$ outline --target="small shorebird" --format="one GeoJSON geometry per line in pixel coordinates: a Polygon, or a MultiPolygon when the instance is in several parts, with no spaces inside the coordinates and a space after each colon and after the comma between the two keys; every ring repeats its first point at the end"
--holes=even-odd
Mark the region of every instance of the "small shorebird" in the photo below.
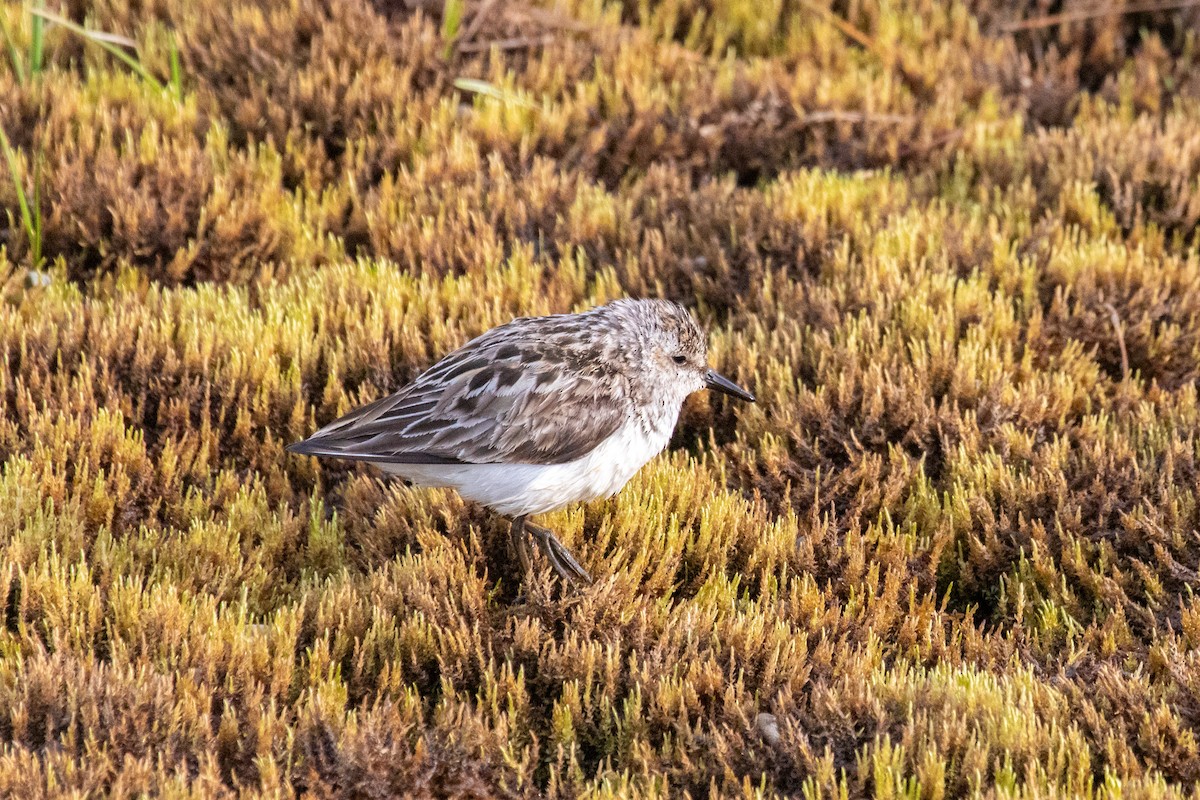
{"type": "Polygon", "coordinates": [[[706,338],[689,311],[670,301],[624,299],[581,313],[517,319],[488,331],[443,358],[400,391],[355,410],[286,449],[297,454],[374,462],[385,471],[421,487],[453,487],[463,496],[511,519],[510,540],[525,574],[532,568],[528,534],[532,534],[555,571],[566,582],[590,582],[591,577],[552,532],[526,519],[576,503],[612,496],[650,459],[666,447],[686,396],[707,387],[753,403],[755,397],[706,365],[706,338]]]}

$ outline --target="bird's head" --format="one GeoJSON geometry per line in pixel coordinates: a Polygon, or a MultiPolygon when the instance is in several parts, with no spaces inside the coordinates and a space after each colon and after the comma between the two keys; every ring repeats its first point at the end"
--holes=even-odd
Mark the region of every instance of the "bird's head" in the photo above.
{"type": "Polygon", "coordinates": [[[639,319],[638,329],[644,332],[643,352],[651,367],[676,389],[681,398],[695,391],[706,388],[718,391],[749,402],[755,402],[755,396],[709,367],[707,360],[707,342],[704,332],[688,310],[674,302],[663,300],[624,300],[617,303],[628,304],[627,311],[639,319]]]}

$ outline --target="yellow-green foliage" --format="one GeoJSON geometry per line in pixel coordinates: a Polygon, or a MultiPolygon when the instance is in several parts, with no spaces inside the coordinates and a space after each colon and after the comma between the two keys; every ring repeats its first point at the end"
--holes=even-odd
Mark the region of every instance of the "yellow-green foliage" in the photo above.
{"type": "MultiPolygon", "coordinates": [[[[1052,7],[1039,3],[705,0],[457,3],[445,27],[442,0],[297,0],[287,3],[106,0],[63,8],[79,23],[138,41],[140,62],[165,81],[178,42],[184,97],[159,90],[100,49],[51,26],[43,75],[24,82],[0,65],[0,122],[18,152],[16,181],[0,178],[3,298],[0,320],[0,795],[539,796],[1181,796],[1200,782],[1200,240],[1200,86],[1193,10],[1112,14],[1011,32],[1007,25],[1052,7]],[[614,499],[546,518],[598,582],[565,595],[544,571],[521,589],[504,522],[452,494],[383,483],[370,468],[287,456],[282,447],[356,405],[395,389],[462,341],[514,316],[580,309],[619,295],[666,295],[694,307],[712,332],[714,364],[758,393],[754,407],[700,395],[688,403],[672,447],[614,499]],[[16,186],[40,197],[46,267],[35,273],[16,186]]],[[[30,4],[0,7],[18,52],[31,41],[30,4]]]]}

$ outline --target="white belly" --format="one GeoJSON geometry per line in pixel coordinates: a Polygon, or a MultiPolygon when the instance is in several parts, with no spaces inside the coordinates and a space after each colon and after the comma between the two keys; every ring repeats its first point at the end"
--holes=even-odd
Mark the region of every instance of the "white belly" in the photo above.
{"type": "Polygon", "coordinates": [[[642,427],[634,423],[620,429],[585,456],[570,462],[546,465],[526,464],[469,464],[457,465],[379,464],[382,469],[410,481],[417,486],[454,488],[465,498],[478,502],[503,515],[510,516],[546,513],[572,504],[611,496],[620,490],[641,467],[666,446],[671,430],[647,436],[642,427]]]}

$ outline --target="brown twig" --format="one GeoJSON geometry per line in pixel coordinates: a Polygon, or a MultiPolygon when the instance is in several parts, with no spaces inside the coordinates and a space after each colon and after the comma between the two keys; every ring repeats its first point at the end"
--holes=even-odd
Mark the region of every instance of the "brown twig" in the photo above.
{"type": "Polygon", "coordinates": [[[845,36],[864,48],[881,57],[883,55],[881,49],[873,38],[836,14],[830,9],[809,0],[801,0],[801,5],[816,13],[836,28],[845,36]]]}
{"type": "Polygon", "coordinates": [[[1123,324],[1116,308],[1112,303],[1106,301],[1105,306],[1109,313],[1117,339],[1120,351],[1123,381],[1129,381],[1130,371],[1129,359],[1125,340],[1123,324]]]}
{"type": "Polygon", "coordinates": [[[483,0],[477,10],[456,41],[456,50],[460,50],[472,41],[482,27],[487,18],[498,4],[498,0],[483,0]]]}
{"type": "Polygon", "coordinates": [[[582,21],[576,20],[559,12],[551,11],[547,9],[530,8],[525,10],[525,15],[537,23],[546,27],[578,33],[590,33],[595,29],[593,25],[582,21]]]}
{"type": "Polygon", "coordinates": [[[828,8],[820,5],[813,0],[800,0],[801,5],[818,15],[849,39],[877,57],[884,66],[892,69],[904,84],[918,97],[929,97],[930,88],[927,82],[919,75],[910,70],[904,61],[903,52],[889,53],[881,47],[876,40],[841,17],[828,8]]]}
{"type": "Polygon", "coordinates": [[[874,114],[861,112],[830,110],[816,111],[806,114],[799,119],[799,125],[810,125],[834,122],[862,123],[871,122],[892,123],[896,124],[913,121],[913,117],[909,115],[897,114],[874,114]]]}
{"type": "MultiPolygon", "coordinates": [[[[483,0],[456,41],[455,51],[461,53],[475,53],[488,51],[494,47],[500,50],[517,50],[550,45],[554,40],[554,36],[548,33],[540,36],[514,36],[506,38],[481,41],[474,41],[487,20],[500,5],[500,0],[483,0]]],[[[589,33],[594,30],[593,26],[554,13],[539,9],[527,9],[515,23],[512,14],[507,15],[506,19],[511,24],[517,24],[518,31],[522,25],[531,21],[544,28],[573,33],[589,33]]]]}
{"type": "Polygon", "coordinates": [[[1177,10],[1200,5],[1200,0],[1160,0],[1156,2],[1135,2],[1122,6],[1106,5],[1102,7],[1064,12],[1004,24],[999,28],[1002,32],[1007,33],[1051,27],[1072,22],[1083,21],[1110,16],[1122,16],[1130,14],[1177,10]]]}
{"type": "Polygon", "coordinates": [[[457,50],[462,53],[473,53],[486,51],[495,48],[502,51],[509,50],[518,50],[536,47],[546,46],[554,41],[554,37],[549,35],[537,37],[523,37],[475,42],[469,42],[462,45],[457,50]]]}

